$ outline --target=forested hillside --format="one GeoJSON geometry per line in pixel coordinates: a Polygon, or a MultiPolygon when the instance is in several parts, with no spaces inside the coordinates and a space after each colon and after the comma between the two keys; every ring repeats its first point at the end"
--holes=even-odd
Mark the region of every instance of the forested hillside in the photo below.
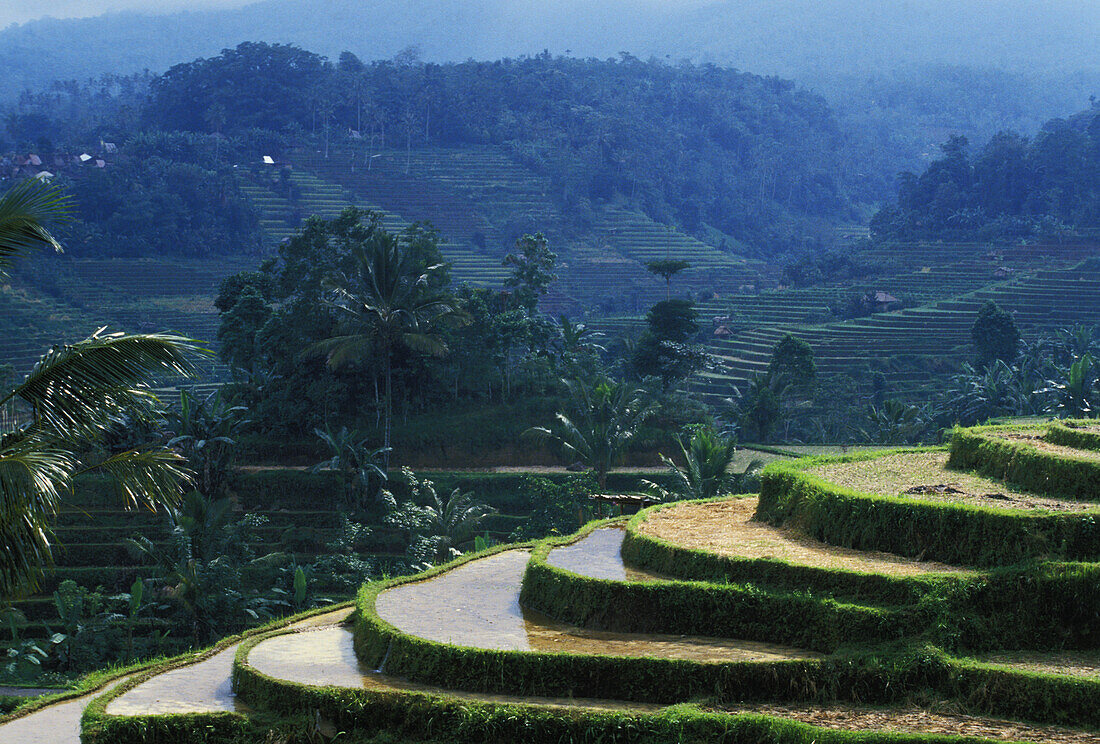
{"type": "Polygon", "coordinates": [[[852,218],[844,175],[853,170],[840,153],[845,140],[824,101],[797,89],[792,83],[714,67],[643,62],[627,55],[616,61],[578,60],[545,56],[489,63],[421,64],[410,58],[365,65],[348,52],[332,68],[319,57],[293,47],[244,44],[217,57],[173,67],[153,83],[147,119],[163,129],[236,132],[252,128],[320,134],[324,141],[354,129],[370,147],[438,145],[500,145],[520,162],[550,179],[550,190],[579,226],[592,219],[592,204],[625,198],[657,221],[673,223],[700,237],[715,229],[735,241],[771,251],[795,246],[808,221],[852,218]]]}
{"type": "Polygon", "coordinates": [[[951,239],[1015,239],[1036,235],[1049,236],[1100,229],[1100,109],[1095,107],[1070,118],[1049,120],[1033,139],[1008,130],[998,133],[973,155],[965,137],[954,136],[942,146],[942,156],[919,175],[908,173],[902,175],[896,205],[887,206],[876,215],[871,226],[880,237],[900,239],[942,238],[951,239]]]}
{"type": "MultiPolygon", "coordinates": [[[[547,181],[547,192],[562,210],[574,234],[591,230],[602,204],[620,203],[712,244],[767,256],[802,247],[806,238],[857,215],[848,193],[860,166],[844,157],[846,138],[823,99],[800,90],[791,82],[710,66],[645,62],[626,55],[612,62],[541,56],[488,63],[423,64],[413,56],[366,64],[347,52],[335,64],[294,46],[245,43],[218,56],[178,65],[149,81],[148,93],[141,92],[147,78],[107,79],[96,86],[63,85],[39,95],[26,94],[6,119],[12,147],[47,151],[82,148],[101,140],[117,141],[130,163],[93,183],[80,178],[83,222],[118,222],[121,205],[100,204],[99,190],[125,202],[125,189],[109,185],[119,178],[143,185],[143,196],[181,190],[181,182],[196,183],[203,192],[220,194],[209,251],[219,252],[225,236],[250,224],[230,202],[235,194],[191,166],[215,172],[309,143],[326,155],[341,146],[368,165],[372,156],[387,149],[410,152],[426,146],[492,146],[547,181]],[[103,100],[99,107],[74,117],[73,110],[89,107],[88,98],[103,100]],[[189,166],[159,183],[178,162],[189,166]],[[192,134],[210,135],[204,148],[192,134]]],[[[169,216],[160,250],[194,252],[167,235],[178,227],[169,216]]],[[[115,231],[120,241],[157,251],[156,240],[130,239],[133,230],[115,231]]]]}

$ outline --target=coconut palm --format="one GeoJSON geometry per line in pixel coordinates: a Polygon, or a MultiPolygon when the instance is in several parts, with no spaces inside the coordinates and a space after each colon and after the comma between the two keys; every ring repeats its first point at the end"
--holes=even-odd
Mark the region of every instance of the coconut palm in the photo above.
{"type": "MultiPolygon", "coordinates": [[[[16,409],[0,434],[0,598],[9,598],[36,588],[39,577],[52,560],[51,524],[76,474],[97,468],[115,478],[127,505],[155,507],[177,501],[186,474],[181,457],[162,447],[135,448],[94,460],[88,453],[119,420],[153,417],[158,402],[148,389],[149,380],[160,375],[194,375],[188,352],[199,350],[194,341],[173,335],[107,333],[102,328],[83,341],[51,347],[21,383],[0,390],[0,406],[16,409]]],[[[49,228],[66,215],[66,201],[55,188],[39,183],[23,182],[0,197],[0,274],[6,274],[14,259],[40,247],[60,248],[49,228]]]]}
{"type": "Polygon", "coordinates": [[[573,413],[558,412],[552,427],[533,427],[525,432],[525,436],[549,443],[559,448],[566,459],[577,460],[592,468],[596,475],[599,489],[605,491],[607,475],[637,434],[642,424],[654,412],[647,391],[603,377],[590,384],[581,380],[565,381],[573,413]]]}
{"type": "Polygon", "coordinates": [[[69,211],[69,201],[58,188],[36,179],[29,179],[12,186],[0,199],[0,279],[7,276],[14,259],[34,250],[49,248],[62,253],[61,245],[51,232],[51,227],[67,219],[69,211]]]}
{"type": "Polygon", "coordinates": [[[336,368],[370,358],[374,353],[380,358],[385,385],[383,450],[386,467],[391,447],[392,412],[392,365],[395,352],[402,347],[418,353],[442,356],[449,350],[440,332],[444,326],[464,324],[466,317],[451,297],[439,291],[436,277],[446,271],[445,263],[422,268],[419,256],[401,244],[399,237],[375,230],[366,246],[353,246],[353,270],[327,277],[326,283],[331,292],[331,304],[340,313],[346,333],[315,344],[311,351],[326,354],[330,367],[336,368]]]}
{"type": "Polygon", "coordinates": [[[682,436],[677,438],[683,466],[679,466],[663,453],[659,456],[668,469],[670,486],[666,488],[653,482],[643,481],[643,485],[663,500],[694,499],[710,499],[725,493],[736,492],[747,477],[763,466],[762,460],[754,460],[740,473],[731,470],[736,454],[736,443],[734,439],[723,436],[709,428],[701,427],[695,430],[687,441],[682,436]]]}

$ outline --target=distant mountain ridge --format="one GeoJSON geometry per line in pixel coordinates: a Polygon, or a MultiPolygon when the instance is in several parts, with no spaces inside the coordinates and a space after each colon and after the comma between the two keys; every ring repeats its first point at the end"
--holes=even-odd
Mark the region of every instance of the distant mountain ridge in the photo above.
{"type": "Polygon", "coordinates": [[[368,5],[351,0],[265,0],[240,8],[154,15],[124,12],[83,19],[34,21],[0,31],[0,88],[10,97],[26,86],[37,87],[57,78],[84,78],[106,72],[162,71],[172,64],[214,54],[243,40],[295,43],[335,58],[345,48],[365,58],[387,58],[406,46],[417,45],[429,61],[451,61],[534,54],[547,49],[556,54],[607,57],[625,51],[640,57],[687,58],[731,65],[759,73],[793,76],[812,70],[870,74],[912,64],[940,63],[1059,73],[1100,68],[1093,51],[1093,40],[1100,36],[1100,7],[1081,0],[1039,4],[1026,0],[995,0],[972,4],[925,0],[886,4],[876,0],[849,0],[843,3],[797,0],[732,2],[631,0],[541,3],[530,0],[384,0],[368,5]]]}

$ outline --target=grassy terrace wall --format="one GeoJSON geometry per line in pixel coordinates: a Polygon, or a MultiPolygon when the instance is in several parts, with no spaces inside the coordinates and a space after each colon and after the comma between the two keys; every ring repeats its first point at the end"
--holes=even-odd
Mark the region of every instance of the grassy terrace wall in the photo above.
{"type": "Polygon", "coordinates": [[[856,602],[867,602],[883,605],[903,605],[915,602],[936,586],[958,583],[959,578],[949,575],[934,578],[902,577],[796,564],[776,559],[729,556],[683,546],[643,533],[638,527],[656,511],[676,505],[667,504],[651,507],[638,513],[627,522],[621,551],[624,562],[646,570],[676,579],[717,583],[750,583],[756,586],[787,591],[798,591],[856,602]]]}
{"type": "Polygon", "coordinates": [[[793,462],[774,462],[763,470],[757,516],[772,524],[795,524],[808,535],[831,544],[865,550],[876,550],[956,564],[978,566],[1009,565],[1023,561],[1049,558],[1063,560],[1100,560],[1100,506],[1095,511],[1067,513],[1031,512],[932,502],[858,492],[829,482],[805,471],[828,462],[846,462],[873,459],[883,453],[869,453],[838,458],[808,458],[793,462]]]}
{"type": "MultiPolygon", "coordinates": [[[[624,632],[646,632],[734,637],[793,645],[830,653],[844,644],[881,642],[904,637],[917,638],[953,650],[985,651],[1008,649],[1088,649],[1100,646],[1100,564],[1042,562],[1005,567],[969,574],[903,578],[766,561],[784,567],[776,572],[786,583],[801,575],[808,578],[801,590],[731,583],[718,574],[718,581],[631,582],[593,579],[550,565],[545,558],[553,546],[573,541],[577,536],[543,542],[533,552],[525,574],[521,603],[570,624],[624,632]],[[843,603],[822,597],[824,587],[846,587],[848,582],[870,594],[881,587],[894,602],[890,608],[843,603]]],[[[680,550],[692,554],[698,566],[722,566],[727,557],[662,542],[673,556],[680,550]]],[[[637,514],[628,524],[639,524],[653,509],[637,514]]],[[[636,566],[628,556],[624,540],[623,559],[636,566]]],[[[577,534],[583,537],[597,523],[577,534]]]]}
{"type": "MultiPolygon", "coordinates": [[[[907,734],[836,731],[765,715],[708,713],[693,705],[676,705],[655,713],[644,713],[485,702],[428,694],[310,686],[273,678],[250,667],[246,657],[258,639],[241,645],[234,668],[234,687],[238,695],[260,710],[292,715],[304,710],[316,711],[342,731],[350,732],[351,741],[383,731],[398,739],[484,743],[508,741],[555,744],[563,741],[621,743],[679,744],[683,742],[722,742],[729,744],[957,744],[987,740],[939,734],[907,734]]],[[[969,664],[930,657],[934,675],[943,687],[961,694],[972,709],[1003,715],[1016,714],[1033,720],[1094,726],[1099,718],[1091,697],[1100,691],[1096,682],[1080,683],[1008,672],[986,665],[969,664]],[[997,702],[1000,695],[1009,702],[997,702]]]]}
{"type": "Polygon", "coordinates": [[[831,730],[769,716],[745,714],[733,715],[705,712],[692,705],[676,705],[654,714],[584,708],[548,708],[535,705],[482,702],[427,694],[316,687],[275,679],[255,670],[247,664],[248,643],[240,648],[234,670],[234,687],[240,695],[258,708],[286,714],[313,709],[341,730],[354,732],[351,737],[386,732],[397,739],[471,743],[526,742],[533,744],[558,744],[562,742],[604,742],[608,744],[677,744],[689,742],[721,742],[735,744],[892,744],[903,741],[915,744],[955,744],[976,740],[944,735],[910,736],[870,732],[855,733],[831,730]]]}
{"type": "MultiPolygon", "coordinates": [[[[110,715],[106,711],[111,702],[126,692],[157,675],[205,660],[237,643],[250,639],[257,640],[302,619],[335,611],[347,604],[322,607],[291,617],[279,619],[241,634],[224,638],[212,647],[198,652],[185,654],[157,663],[146,663],[118,672],[115,679],[131,674],[127,679],[91,701],[85,709],[81,721],[81,744],[249,744],[267,741],[266,727],[237,712],[220,712],[126,716],[110,715]]],[[[299,727],[304,732],[309,730],[303,725],[299,727]]]]}
{"type": "Polygon", "coordinates": [[[1051,443],[1085,450],[1100,451],[1100,432],[1087,430],[1083,428],[1086,424],[1090,426],[1096,426],[1096,421],[1078,422],[1070,420],[1050,423],[1044,438],[1051,443]]]}
{"type": "Polygon", "coordinates": [[[826,699],[850,695],[862,700],[892,700],[893,688],[882,682],[878,660],[849,658],[803,661],[704,663],[684,660],[477,649],[431,641],[404,633],[380,618],[375,610],[375,599],[383,590],[411,581],[424,580],[458,564],[452,563],[419,575],[364,585],[356,601],[355,646],[357,655],[369,667],[378,668],[385,659],[385,672],[421,683],[471,692],[533,696],[601,698],[668,704],[705,697],[725,702],[785,698],[801,700],[826,699]]]}
{"type": "Polygon", "coordinates": [[[1009,439],[1005,435],[1011,432],[1045,433],[1043,438],[1056,444],[1085,449],[1081,445],[1100,441],[1100,437],[1090,432],[1077,431],[1059,424],[1049,427],[1042,426],[1023,429],[1018,426],[993,426],[954,430],[951,441],[948,466],[963,469],[972,469],[990,477],[1001,479],[1013,486],[1030,491],[1081,500],[1100,501],[1100,461],[1090,458],[1044,452],[1029,442],[1009,439]]]}
{"type": "MultiPolygon", "coordinates": [[[[836,602],[802,593],[775,593],[740,584],[679,581],[637,582],[590,578],[549,564],[546,557],[555,546],[577,538],[541,542],[533,551],[524,576],[520,604],[574,625],[627,633],[660,633],[735,638],[792,645],[821,652],[834,652],[841,644],[896,639],[906,634],[909,617],[894,611],[836,602]]],[[[599,524],[595,524],[578,534],[583,536],[599,524]]]]}

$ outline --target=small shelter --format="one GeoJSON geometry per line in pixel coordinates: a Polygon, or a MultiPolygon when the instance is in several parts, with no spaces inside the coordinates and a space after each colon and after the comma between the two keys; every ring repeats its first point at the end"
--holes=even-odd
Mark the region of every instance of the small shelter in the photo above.
{"type": "Polygon", "coordinates": [[[864,302],[872,312],[885,312],[899,308],[902,304],[901,300],[887,292],[883,291],[868,292],[864,298],[864,302]]]}
{"type": "Polygon", "coordinates": [[[602,503],[612,504],[618,508],[620,514],[631,514],[636,513],[643,508],[659,503],[659,500],[651,496],[643,494],[590,494],[589,499],[602,503]]]}

